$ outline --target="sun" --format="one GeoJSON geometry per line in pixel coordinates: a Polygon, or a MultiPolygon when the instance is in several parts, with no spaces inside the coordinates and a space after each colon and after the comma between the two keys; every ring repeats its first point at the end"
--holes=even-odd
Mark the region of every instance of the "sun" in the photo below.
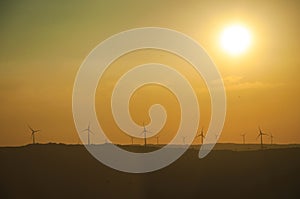
{"type": "Polygon", "coordinates": [[[251,43],[251,35],[248,29],[243,26],[239,25],[233,25],[225,28],[221,35],[220,41],[223,49],[230,54],[234,55],[238,55],[244,53],[249,47],[251,43]]]}

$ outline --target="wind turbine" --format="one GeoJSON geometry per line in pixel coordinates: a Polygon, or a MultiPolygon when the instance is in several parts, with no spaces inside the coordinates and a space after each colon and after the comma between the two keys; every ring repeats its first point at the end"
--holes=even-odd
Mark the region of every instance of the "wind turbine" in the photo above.
{"type": "Polygon", "coordinates": [[[131,140],[131,145],[133,145],[133,143],[134,137],[132,136],[130,136],[131,140]]]}
{"type": "Polygon", "coordinates": [[[143,129],[142,134],[144,134],[144,145],[146,148],[147,144],[147,133],[151,133],[147,130],[146,129],[144,122],[143,123],[143,129]]]}
{"type": "Polygon", "coordinates": [[[185,144],[185,142],[186,136],[183,136],[182,139],[184,146],[185,144]]]}
{"type": "Polygon", "coordinates": [[[90,124],[89,122],[88,128],[81,131],[82,132],[87,132],[88,136],[88,145],[90,145],[90,133],[92,133],[93,135],[93,133],[90,128],[90,124]]]}
{"type": "Polygon", "coordinates": [[[110,143],[105,137],[104,142],[104,144],[109,144],[110,143]]]}
{"type": "Polygon", "coordinates": [[[260,127],[257,129],[259,129],[259,133],[256,139],[260,137],[261,147],[262,150],[263,148],[263,136],[268,134],[263,133],[260,127]]]}
{"type": "Polygon", "coordinates": [[[243,144],[245,144],[245,140],[246,134],[245,133],[243,134],[240,135],[243,137],[243,144]]]}
{"type": "Polygon", "coordinates": [[[273,139],[274,137],[271,132],[270,137],[271,141],[271,145],[273,145],[273,139]]]}
{"type": "Polygon", "coordinates": [[[195,137],[201,137],[201,143],[202,145],[205,137],[203,130],[203,127],[202,126],[201,133],[195,137]]]}
{"type": "Polygon", "coordinates": [[[27,124],[28,127],[31,131],[31,135],[33,144],[35,144],[35,133],[39,132],[40,131],[42,130],[35,130],[28,125],[27,124]]]}
{"type": "Polygon", "coordinates": [[[156,136],[156,143],[158,146],[159,142],[159,136],[156,136]]]}

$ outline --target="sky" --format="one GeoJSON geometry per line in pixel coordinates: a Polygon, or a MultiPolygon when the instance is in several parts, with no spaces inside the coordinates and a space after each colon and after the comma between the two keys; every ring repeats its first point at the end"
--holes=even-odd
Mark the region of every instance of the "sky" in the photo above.
{"type": "MultiPolygon", "coordinates": [[[[267,133],[273,133],[275,143],[299,143],[300,115],[300,82],[298,77],[300,70],[300,37],[299,14],[300,3],[296,1],[240,1],[236,0],[220,1],[158,1],[83,1],[18,1],[0,1],[0,103],[0,146],[24,145],[32,142],[27,124],[42,131],[37,134],[36,141],[42,143],[54,142],[61,143],[80,143],[72,115],[72,91],[77,72],[84,59],[95,46],[112,35],[129,29],[152,26],[173,29],[191,37],[203,46],[218,68],[225,84],[227,99],[227,114],[225,124],[219,142],[242,142],[241,133],[247,133],[246,142],[257,143],[258,125],[267,133]],[[241,55],[233,56],[224,51],[220,44],[220,34],[227,26],[237,23],[243,25],[251,32],[252,40],[250,47],[241,55]]],[[[206,132],[210,119],[210,100],[204,83],[185,61],[169,53],[156,50],[145,50],[131,53],[113,62],[109,73],[106,77],[106,82],[113,82],[121,71],[121,66],[155,61],[171,65],[190,78],[198,98],[201,111],[199,130],[203,126],[206,132]]],[[[138,90],[132,97],[130,104],[130,110],[134,121],[140,125],[142,121],[149,122],[147,111],[151,104],[159,102],[165,106],[169,116],[166,125],[159,134],[161,142],[169,142],[178,127],[180,110],[174,95],[162,88],[154,85],[150,85],[138,90]]],[[[96,104],[98,117],[103,128],[110,132],[109,136],[115,143],[127,143],[131,140],[121,133],[114,123],[110,111],[105,104],[103,94],[107,95],[110,87],[99,86],[96,95],[96,104]]],[[[266,143],[271,140],[266,137],[266,143]]],[[[149,142],[156,142],[156,138],[149,142]]],[[[142,143],[141,139],[136,143],[142,143]]]]}

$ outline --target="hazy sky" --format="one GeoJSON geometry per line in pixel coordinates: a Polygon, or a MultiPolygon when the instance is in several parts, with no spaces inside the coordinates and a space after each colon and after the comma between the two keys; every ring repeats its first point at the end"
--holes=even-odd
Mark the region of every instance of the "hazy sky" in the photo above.
{"type": "MultiPolygon", "coordinates": [[[[149,26],[156,26],[174,29],[190,36],[202,45],[217,65],[225,83],[228,100],[226,121],[220,142],[242,142],[241,133],[247,133],[247,141],[254,143],[257,135],[258,124],[268,133],[273,132],[275,143],[299,143],[300,93],[299,77],[300,67],[300,25],[300,3],[296,1],[198,1],[91,1],[61,1],[0,1],[0,76],[0,111],[0,145],[23,145],[31,142],[30,133],[26,125],[43,130],[36,137],[38,142],[54,142],[77,143],[78,139],[73,120],[71,107],[73,84],[78,70],[83,60],[94,47],[109,36],[128,29],[149,26]],[[231,56],[221,49],[219,40],[221,32],[225,27],[235,23],[241,24],[249,29],[253,37],[251,46],[243,55],[231,56]]],[[[133,116],[136,121],[148,120],[146,109],[149,104],[161,100],[167,106],[177,101],[168,92],[150,86],[138,91],[131,101],[138,100],[137,104],[139,108],[131,107],[133,116]],[[145,96],[148,100],[139,99],[140,95],[145,96]],[[156,93],[149,97],[149,91],[156,93]]],[[[120,65],[125,64],[152,61],[162,57],[161,62],[172,64],[184,73],[191,74],[184,62],[171,55],[159,56],[160,51],[150,51],[136,52],[118,60],[120,65]]],[[[202,86],[196,88],[197,96],[203,101],[200,125],[206,129],[209,121],[209,97],[203,89],[205,84],[199,80],[202,86]]],[[[166,142],[172,137],[168,134],[178,127],[177,109],[165,107],[172,113],[162,135],[161,142],[166,142]]],[[[128,137],[111,135],[116,142],[129,142],[128,137]]],[[[101,94],[97,93],[97,110],[101,117],[101,94]]],[[[104,122],[107,128],[115,129],[108,116],[104,122]]],[[[113,75],[118,72],[118,63],[115,63],[113,75]]]]}

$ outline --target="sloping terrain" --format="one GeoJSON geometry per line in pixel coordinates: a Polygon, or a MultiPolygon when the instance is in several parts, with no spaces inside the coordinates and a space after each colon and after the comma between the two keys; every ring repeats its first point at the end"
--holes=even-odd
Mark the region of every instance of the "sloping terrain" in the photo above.
{"type": "MultiPolygon", "coordinates": [[[[107,167],[100,163],[89,154],[84,147],[79,145],[47,144],[43,145],[30,145],[22,147],[0,147],[0,175],[1,179],[0,186],[0,198],[90,198],[94,197],[101,198],[217,198],[300,198],[300,148],[269,149],[262,151],[246,151],[214,150],[205,158],[200,160],[197,155],[198,151],[190,148],[180,159],[163,169],[155,172],[143,174],[130,174],[117,171],[107,167]]],[[[135,146],[134,150],[138,150],[140,146],[135,146]]]]}

